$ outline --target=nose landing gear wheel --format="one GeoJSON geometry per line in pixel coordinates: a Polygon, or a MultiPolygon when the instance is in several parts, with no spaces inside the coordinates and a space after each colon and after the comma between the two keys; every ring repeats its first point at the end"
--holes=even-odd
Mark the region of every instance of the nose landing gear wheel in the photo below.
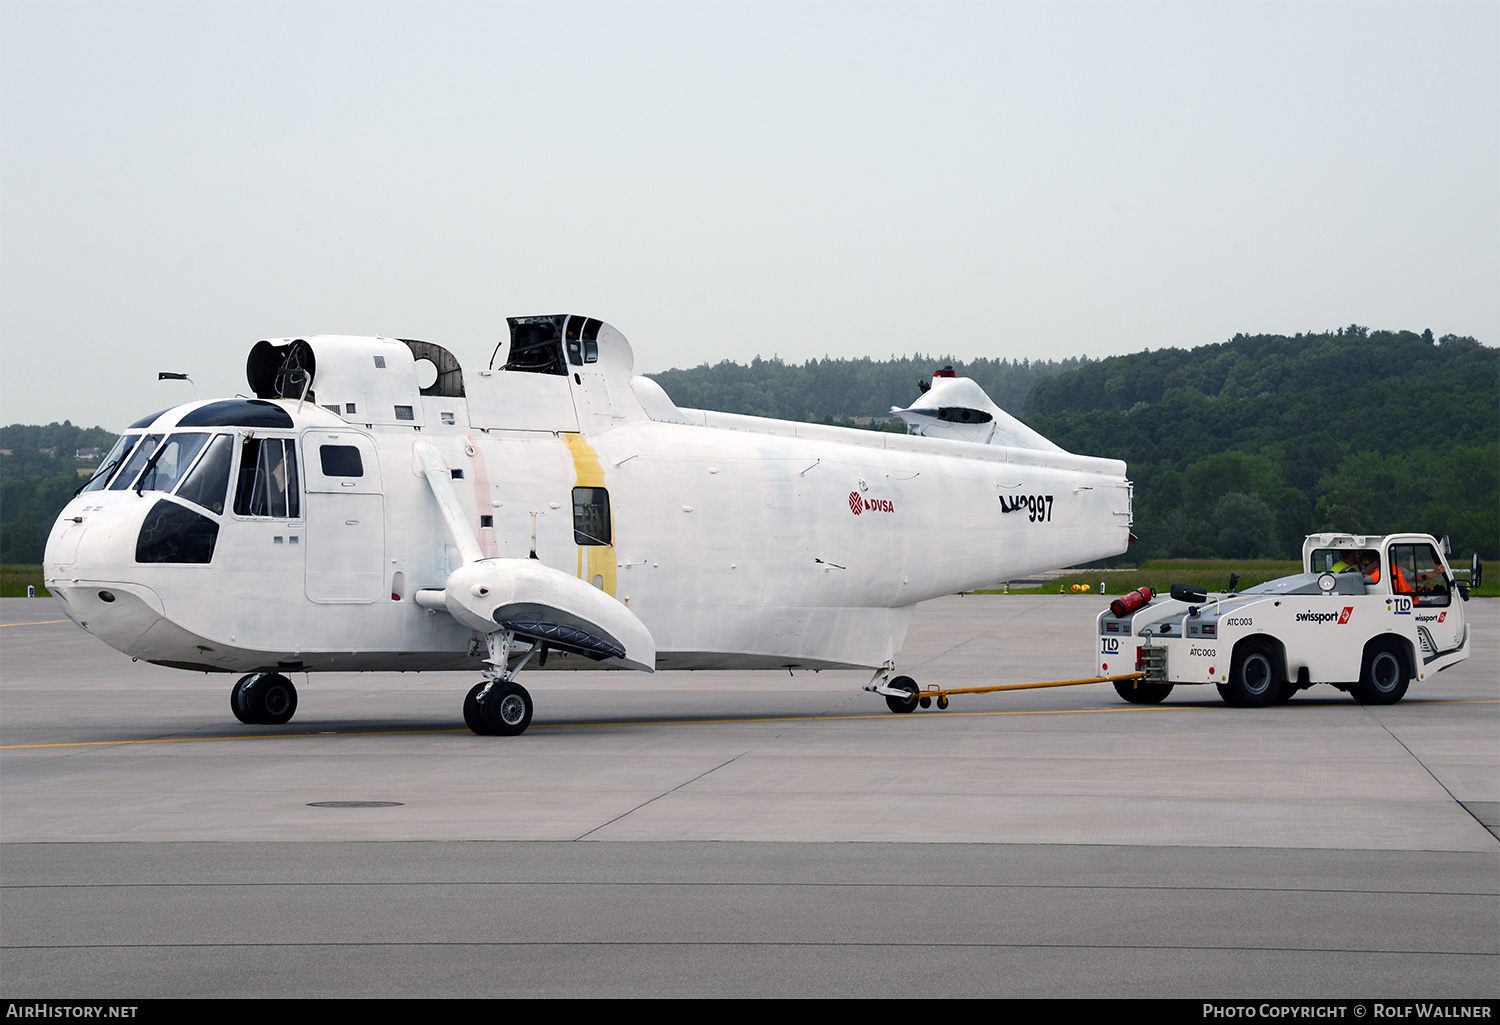
{"type": "Polygon", "coordinates": [[[886,694],[885,699],[889,709],[894,713],[903,714],[913,712],[918,706],[919,701],[918,697],[919,689],[917,684],[912,678],[905,676],[900,676],[890,681],[890,688],[906,691],[910,696],[906,698],[898,698],[886,694]]]}
{"type": "Polygon", "coordinates": [[[523,733],[529,725],[533,712],[533,701],[525,688],[514,682],[502,682],[495,685],[480,706],[483,722],[492,735],[513,736],[523,733]]]}

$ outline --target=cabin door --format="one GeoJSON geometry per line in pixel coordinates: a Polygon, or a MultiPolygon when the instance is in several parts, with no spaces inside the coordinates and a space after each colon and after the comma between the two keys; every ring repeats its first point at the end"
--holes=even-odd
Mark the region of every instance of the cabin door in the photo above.
{"type": "Polygon", "coordinates": [[[383,496],[379,463],[372,440],[360,433],[338,430],[317,430],[304,433],[304,455],[306,487],[306,595],[317,603],[358,603],[378,601],[386,597],[383,496]]]}

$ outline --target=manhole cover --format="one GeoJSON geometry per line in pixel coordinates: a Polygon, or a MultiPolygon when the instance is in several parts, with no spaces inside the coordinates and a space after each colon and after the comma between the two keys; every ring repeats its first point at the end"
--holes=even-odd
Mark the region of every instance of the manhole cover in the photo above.
{"type": "Polygon", "coordinates": [[[369,808],[402,806],[403,802],[377,801],[325,801],[321,802],[311,802],[306,806],[322,808],[369,808]]]}

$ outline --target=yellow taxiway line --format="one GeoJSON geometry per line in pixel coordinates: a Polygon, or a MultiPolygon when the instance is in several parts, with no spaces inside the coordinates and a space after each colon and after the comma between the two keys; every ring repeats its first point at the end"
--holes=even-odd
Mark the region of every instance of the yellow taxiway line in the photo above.
{"type": "MultiPolygon", "coordinates": [[[[369,736],[414,735],[469,732],[466,727],[431,729],[353,731],[349,732],[329,731],[302,733],[204,736],[0,745],[0,750],[202,742],[360,737],[369,736]]],[[[856,715],[674,720],[616,721],[592,723],[531,723],[530,730],[546,729],[686,725],[783,723],[898,718],[889,712],[856,715]]],[[[942,712],[941,717],[1095,714],[1206,711],[1206,707],[1197,705],[1156,705],[1089,709],[942,712]]],[[[1464,704],[1500,704],[1500,699],[1409,701],[1412,706],[1464,704]]],[[[1354,708],[1358,705],[1341,705],[1320,707],[1354,708]]],[[[937,717],[932,714],[917,716],[922,720],[937,717]]],[[[912,721],[903,716],[901,721],[912,721]]]]}

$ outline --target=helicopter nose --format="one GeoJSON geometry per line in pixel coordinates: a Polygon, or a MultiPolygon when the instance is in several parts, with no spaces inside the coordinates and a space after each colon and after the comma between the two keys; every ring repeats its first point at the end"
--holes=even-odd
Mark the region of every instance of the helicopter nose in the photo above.
{"type": "Polygon", "coordinates": [[[71,583],[55,582],[48,585],[51,592],[69,618],[110,646],[127,653],[163,617],[161,599],[151,589],[139,584],[123,582],[77,581],[71,583]]]}

